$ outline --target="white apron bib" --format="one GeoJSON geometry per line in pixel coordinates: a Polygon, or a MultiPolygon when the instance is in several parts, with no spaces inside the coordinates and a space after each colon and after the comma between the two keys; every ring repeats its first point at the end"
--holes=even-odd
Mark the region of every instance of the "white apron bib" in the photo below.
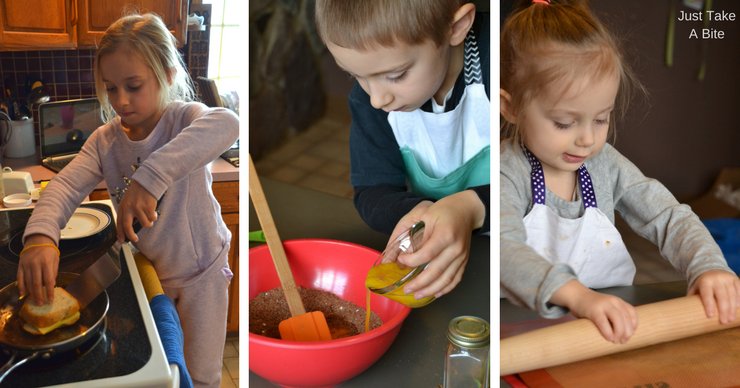
{"type": "Polygon", "coordinates": [[[598,208],[590,176],[585,166],[581,166],[578,171],[578,181],[585,210],[584,215],[577,219],[562,218],[545,205],[545,184],[542,166],[535,156],[525,149],[525,153],[532,166],[531,176],[533,199],[533,208],[524,218],[524,224],[527,234],[526,243],[551,263],[566,263],[575,273],[581,283],[590,288],[602,288],[632,284],[636,270],[635,266],[616,228],[598,208]]]}
{"type": "Polygon", "coordinates": [[[477,45],[474,36],[470,33],[465,40],[465,80],[467,85],[459,103],[454,110],[442,113],[423,112],[420,108],[410,112],[391,112],[387,117],[401,151],[406,169],[409,187],[416,193],[436,200],[471,187],[490,184],[490,103],[484,89],[477,45]]]}

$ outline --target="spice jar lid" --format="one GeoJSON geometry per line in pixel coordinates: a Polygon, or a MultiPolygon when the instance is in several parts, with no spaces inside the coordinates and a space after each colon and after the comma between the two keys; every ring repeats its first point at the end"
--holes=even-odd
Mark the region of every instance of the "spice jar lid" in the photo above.
{"type": "Polygon", "coordinates": [[[481,318],[473,316],[459,316],[451,320],[448,326],[448,339],[456,345],[468,348],[480,348],[488,345],[490,338],[490,330],[488,322],[481,318]]]}

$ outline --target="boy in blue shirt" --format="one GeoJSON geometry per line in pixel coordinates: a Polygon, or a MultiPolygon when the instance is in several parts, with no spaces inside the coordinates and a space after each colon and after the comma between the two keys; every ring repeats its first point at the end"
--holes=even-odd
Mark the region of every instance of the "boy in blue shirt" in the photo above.
{"type": "Polygon", "coordinates": [[[490,229],[490,155],[489,14],[476,13],[475,5],[464,0],[358,1],[318,0],[316,4],[316,21],[319,33],[338,65],[357,80],[349,96],[352,123],[350,136],[351,182],[355,190],[355,204],[361,216],[372,228],[391,234],[391,241],[418,221],[426,223],[422,249],[399,260],[413,267],[428,262],[426,269],[403,289],[419,298],[433,295],[438,297],[451,291],[461,280],[468,258],[471,233],[487,234],[490,229]]]}

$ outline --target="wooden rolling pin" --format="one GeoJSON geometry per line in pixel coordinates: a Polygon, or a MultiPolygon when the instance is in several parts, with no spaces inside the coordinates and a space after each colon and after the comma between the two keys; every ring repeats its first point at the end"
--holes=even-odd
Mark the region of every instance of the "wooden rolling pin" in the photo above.
{"type": "Polygon", "coordinates": [[[736,320],[728,324],[720,325],[718,316],[707,319],[703,304],[697,294],[636,307],[638,318],[638,326],[633,336],[624,344],[615,344],[604,339],[594,324],[589,319],[580,319],[540,329],[503,339],[500,343],[501,376],[564,364],[616,353],[721,330],[740,326],[740,309],[738,309],[736,320]]]}

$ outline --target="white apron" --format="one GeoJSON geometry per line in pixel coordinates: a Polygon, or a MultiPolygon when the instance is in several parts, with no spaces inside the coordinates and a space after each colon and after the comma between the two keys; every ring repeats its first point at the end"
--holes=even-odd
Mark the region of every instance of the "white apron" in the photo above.
{"type": "Polygon", "coordinates": [[[409,186],[413,192],[436,200],[471,187],[490,184],[490,102],[485,93],[476,41],[471,31],[465,42],[465,80],[467,85],[459,103],[454,110],[441,113],[425,112],[419,109],[409,112],[389,112],[388,120],[401,151],[405,166],[409,186]]]}
{"type": "Polygon", "coordinates": [[[544,175],[541,164],[537,158],[525,149],[525,153],[532,167],[531,177],[533,200],[533,208],[524,218],[524,224],[527,234],[526,243],[551,263],[560,263],[568,265],[575,273],[581,283],[590,288],[602,288],[632,284],[636,270],[635,266],[616,228],[598,208],[590,176],[584,164],[578,170],[578,181],[585,210],[584,215],[577,219],[562,218],[545,205],[545,186],[544,175]]]}

